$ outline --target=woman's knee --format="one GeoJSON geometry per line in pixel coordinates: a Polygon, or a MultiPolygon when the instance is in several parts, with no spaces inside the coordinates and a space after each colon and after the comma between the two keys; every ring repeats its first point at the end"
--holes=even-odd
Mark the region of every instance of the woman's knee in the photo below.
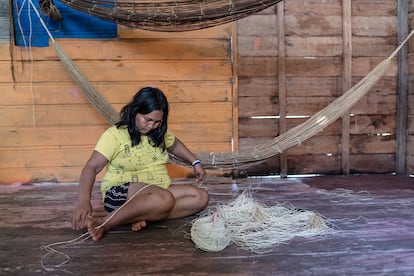
{"type": "Polygon", "coordinates": [[[197,195],[197,201],[199,204],[201,209],[204,209],[208,204],[209,200],[209,196],[208,192],[204,189],[198,188],[197,195]]]}
{"type": "Polygon", "coordinates": [[[175,204],[175,199],[172,193],[167,190],[161,189],[163,190],[158,190],[151,193],[151,200],[155,209],[159,212],[168,212],[172,210],[174,208],[175,204]]]}

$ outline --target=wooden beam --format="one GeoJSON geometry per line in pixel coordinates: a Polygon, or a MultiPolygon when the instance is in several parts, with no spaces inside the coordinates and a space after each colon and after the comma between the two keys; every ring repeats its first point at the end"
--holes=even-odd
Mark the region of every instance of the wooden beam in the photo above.
{"type": "MultiPolygon", "coordinates": [[[[277,10],[278,38],[278,86],[279,108],[279,117],[280,115],[279,124],[279,134],[286,132],[287,128],[287,124],[286,113],[287,113],[286,106],[287,102],[286,97],[286,80],[285,57],[285,40],[284,17],[284,2],[282,1],[276,5],[277,10]]],[[[287,157],[287,153],[283,151],[280,155],[280,174],[282,177],[286,177],[288,172],[287,157]]]]}
{"type": "MultiPolygon", "coordinates": [[[[342,0],[343,16],[343,67],[342,88],[343,94],[350,89],[352,85],[352,13],[351,0],[342,0]]],[[[350,124],[349,111],[343,115],[342,120],[342,137],[341,141],[342,147],[342,154],[341,152],[342,160],[341,159],[342,167],[342,173],[346,175],[350,174],[350,158],[349,154],[350,144],[350,139],[349,135],[350,131],[350,124]]]]}
{"type": "Polygon", "coordinates": [[[236,69],[239,63],[238,58],[239,52],[238,54],[237,31],[237,20],[232,26],[231,30],[232,32],[231,39],[230,43],[231,43],[232,50],[231,57],[233,61],[233,65],[232,72],[233,70],[232,79],[232,94],[231,98],[232,104],[232,133],[231,148],[232,152],[239,149],[239,119],[238,121],[239,113],[239,104],[238,89],[239,91],[237,71],[236,69]]]}
{"type": "MultiPolygon", "coordinates": [[[[398,80],[397,119],[396,155],[396,160],[395,169],[397,174],[406,174],[407,131],[408,117],[408,47],[404,46],[400,51],[398,55],[398,80]]],[[[397,4],[398,26],[398,43],[400,43],[408,36],[408,0],[398,0],[397,4]]]]}

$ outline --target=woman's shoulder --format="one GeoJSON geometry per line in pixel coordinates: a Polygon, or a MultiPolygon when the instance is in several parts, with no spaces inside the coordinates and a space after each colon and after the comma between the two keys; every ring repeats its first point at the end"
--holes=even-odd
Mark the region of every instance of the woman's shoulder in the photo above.
{"type": "Polygon", "coordinates": [[[122,126],[118,127],[116,125],[112,125],[106,129],[102,135],[102,136],[111,137],[122,137],[126,136],[129,137],[128,129],[126,126],[122,126]]]}

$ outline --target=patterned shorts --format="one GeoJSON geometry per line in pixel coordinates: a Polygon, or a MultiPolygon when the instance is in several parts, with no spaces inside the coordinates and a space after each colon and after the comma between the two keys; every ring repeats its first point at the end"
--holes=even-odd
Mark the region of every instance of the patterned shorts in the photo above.
{"type": "Polygon", "coordinates": [[[105,193],[104,200],[104,208],[107,212],[111,212],[118,208],[122,205],[127,201],[127,197],[129,185],[129,183],[125,183],[125,184],[119,186],[115,186],[111,188],[105,193]]]}

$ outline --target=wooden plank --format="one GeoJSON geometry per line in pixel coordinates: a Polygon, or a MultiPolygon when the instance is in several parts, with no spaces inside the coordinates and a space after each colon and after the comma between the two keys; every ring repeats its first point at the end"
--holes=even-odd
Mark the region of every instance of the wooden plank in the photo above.
{"type": "MultiPolygon", "coordinates": [[[[60,183],[77,182],[77,178],[78,178],[82,169],[82,166],[66,167],[57,167],[40,167],[35,168],[31,167],[25,168],[20,167],[18,168],[0,168],[0,184],[7,185],[14,185],[41,182],[55,182],[60,183]]],[[[101,174],[97,177],[97,181],[100,181],[102,178],[101,174]]]]}
{"type": "Polygon", "coordinates": [[[397,17],[394,15],[390,16],[378,15],[376,16],[353,16],[352,21],[352,32],[354,36],[368,36],[389,37],[397,37],[397,17]]]}
{"type": "MultiPolygon", "coordinates": [[[[302,95],[311,96],[332,96],[336,97],[340,96],[342,92],[341,83],[339,80],[339,77],[309,77],[294,76],[288,77],[286,79],[288,91],[289,96],[304,96],[302,95]]],[[[374,86],[369,93],[368,96],[372,96],[372,94],[381,95],[385,95],[396,94],[397,90],[397,84],[395,76],[385,76],[380,79],[374,86]]],[[[354,77],[352,80],[353,86],[362,78],[358,77],[354,77]]]]}
{"type": "MultiPolygon", "coordinates": [[[[0,160],[0,168],[46,168],[74,167],[82,167],[91,154],[94,148],[94,145],[87,145],[85,146],[45,146],[28,148],[30,147],[9,148],[0,150],[2,158],[0,160]]],[[[198,146],[199,143],[185,143],[189,148],[195,151],[195,153],[200,152],[208,153],[213,151],[216,152],[230,152],[230,143],[220,142],[215,143],[209,141],[207,145],[198,146]]]]}
{"type": "Polygon", "coordinates": [[[252,119],[243,117],[239,117],[239,138],[252,137],[274,137],[278,136],[279,132],[278,119],[252,119]]]}
{"type": "Polygon", "coordinates": [[[316,14],[311,13],[309,14],[289,14],[287,13],[285,17],[286,27],[286,35],[289,36],[295,35],[302,36],[341,36],[341,27],[342,17],[338,15],[329,15],[323,16],[316,14]]]}
{"type": "Polygon", "coordinates": [[[309,15],[313,15],[323,17],[335,15],[340,17],[342,14],[341,5],[340,1],[336,0],[322,0],[324,1],[316,0],[298,0],[294,1],[286,1],[285,6],[286,14],[293,14],[297,16],[309,15]]]}
{"type": "MultiPolygon", "coordinates": [[[[289,157],[295,155],[299,156],[304,155],[322,155],[324,154],[328,156],[341,154],[340,143],[341,139],[339,134],[333,134],[331,135],[325,134],[316,135],[306,140],[295,146],[291,147],[288,151],[289,157]]],[[[385,136],[377,135],[368,135],[364,134],[362,135],[352,135],[350,138],[350,155],[361,155],[365,154],[369,155],[374,154],[393,154],[395,150],[395,135],[389,135],[385,136]]],[[[249,137],[249,138],[240,138],[240,147],[244,149],[248,149],[249,145],[264,145],[273,141],[273,138],[257,138],[249,137]]]]}
{"type": "Polygon", "coordinates": [[[9,7],[10,3],[6,0],[0,0],[0,44],[6,44],[9,42],[10,34],[9,25],[10,21],[9,16],[9,7]]]}
{"type": "MultiPolygon", "coordinates": [[[[160,62],[156,61],[152,62],[141,62],[129,60],[125,61],[118,61],[107,60],[103,61],[79,61],[75,63],[79,68],[82,73],[89,81],[102,81],[131,82],[136,81],[139,75],[139,80],[154,81],[164,80],[168,81],[187,80],[199,80],[203,81],[212,80],[216,81],[221,80],[230,81],[231,77],[231,63],[228,61],[188,61],[160,62]]],[[[43,61],[39,62],[30,63],[23,68],[20,63],[15,63],[16,82],[30,82],[31,79],[34,82],[45,82],[52,81],[56,82],[71,81],[71,77],[60,62],[56,61],[43,61]]],[[[12,82],[11,74],[0,74],[0,82],[12,82]]],[[[8,62],[1,61],[0,68],[10,68],[8,62]]]]}
{"type": "Polygon", "coordinates": [[[352,107],[351,110],[353,114],[395,114],[396,110],[396,95],[378,95],[373,91],[372,91],[361,99],[361,100],[352,107]]]}
{"type": "Polygon", "coordinates": [[[94,147],[102,132],[106,130],[109,127],[107,125],[95,126],[97,125],[89,126],[83,125],[81,126],[72,126],[58,127],[54,126],[50,127],[29,127],[25,128],[19,127],[13,127],[5,128],[0,134],[0,138],[7,147],[2,146],[0,149],[16,149],[23,148],[63,146],[87,146],[94,147]],[[82,136],[78,134],[82,132],[82,136]]]}
{"type": "MultiPolygon", "coordinates": [[[[107,101],[113,104],[125,104],[130,101],[132,97],[141,87],[148,86],[155,86],[162,90],[170,103],[217,102],[231,102],[232,98],[232,88],[231,83],[224,81],[193,81],[148,81],[122,82],[93,82],[91,83],[107,101]]],[[[45,83],[35,83],[31,84],[19,83],[15,85],[11,83],[0,83],[0,91],[9,91],[0,95],[2,105],[18,106],[19,105],[31,105],[33,101],[38,105],[69,104],[83,104],[89,102],[82,94],[79,88],[74,82],[54,82],[50,81],[45,83]]]]}
{"type": "MultiPolygon", "coordinates": [[[[343,12],[343,33],[342,37],[343,41],[342,43],[343,47],[343,67],[342,86],[342,90],[344,93],[351,88],[352,80],[352,13],[352,5],[351,0],[342,0],[343,12]]],[[[350,124],[349,109],[342,115],[341,142],[341,161],[342,173],[346,175],[350,174],[350,162],[349,158],[350,152],[350,124]]]]}
{"type": "MultiPolygon", "coordinates": [[[[266,9],[270,12],[266,13],[257,14],[253,14],[237,21],[237,29],[238,27],[237,39],[249,37],[251,38],[264,39],[265,37],[269,37],[276,41],[278,36],[277,28],[275,28],[275,24],[278,20],[275,12],[275,8],[271,9],[266,9]],[[261,28],[257,28],[257,26],[261,26],[261,28]]],[[[273,42],[274,46],[272,46],[272,49],[277,51],[277,43],[273,42]]],[[[239,55],[246,56],[246,52],[240,50],[239,55]]],[[[238,40],[239,47],[245,45],[241,45],[243,41],[238,40]]],[[[275,53],[273,51],[272,55],[275,53]]]]}
{"type": "Polygon", "coordinates": [[[278,85],[278,80],[274,77],[246,77],[240,76],[238,79],[238,95],[242,97],[251,96],[270,96],[274,95],[275,90],[277,93],[278,85]]]}
{"type": "MultiPolygon", "coordinates": [[[[229,51],[230,45],[230,40],[216,39],[186,39],[178,37],[174,39],[161,39],[145,38],[122,40],[118,39],[114,40],[107,40],[85,39],[80,40],[68,39],[56,39],[56,43],[60,45],[69,57],[74,61],[82,61],[89,60],[94,61],[98,60],[102,61],[107,60],[127,61],[136,60],[144,61],[167,60],[173,60],[179,58],[179,60],[228,60],[231,54],[229,51]],[[168,47],[164,46],[168,43],[168,47]]],[[[31,49],[31,59],[38,61],[41,60],[59,60],[53,46],[46,47],[35,47],[31,49]]],[[[27,60],[27,49],[20,47],[14,47],[14,58],[16,62],[23,60],[27,60]]]]}
{"type": "MultiPolygon", "coordinates": [[[[407,174],[412,175],[414,175],[414,136],[413,134],[409,134],[407,138],[407,174]]],[[[409,119],[412,123],[414,117],[412,114],[409,118],[409,119]]],[[[414,128],[410,127],[410,131],[411,133],[414,128]]]]}
{"type": "MultiPolygon", "coordinates": [[[[320,77],[323,76],[330,77],[335,76],[339,76],[341,72],[341,59],[336,57],[323,58],[313,59],[315,58],[295,57],[286,57],[286,71],[287,77],[294,76],[320,77]]],[[[275,76],[278,69],[276,65],[277,61],[272,59],[261,57],[239,57],[240,67],[238,70],[239,76],[262,77],[271,77],[275,76]]]]}
{"type": "MultiPolygon", "coordinates": [[[[408,55],[408,47],[404,46],[398,54],[398,93],[396,117],[397,121],[397,127],[396,134],[397,132],[396,143],[396,167],[395,169],[397,174],[406,174],[407,139],[408,113],[408,63],[407,59],[408,55]]],[[[398,40],[399,44],[404,41],[408,34],[408,0],[397,0],[398,22],[398,40]]]]}
{"type": "Polygon", "coordinates": [[[210,39],[208,38],[217,39],[227,39],[231,34],[232,28],[232,23],[226,24],[210,28],[192,31],[180,32],[158,32],[150,31],[118,25],[118,37],[131,39],[132,38],[140,38],[155,39],[163,38],[168,39],[175,38],[196,39],[201,38],[210,39]]]}
{"type": "Polygon", "coordinates": [[[352,53],[354,57],[363,57],[378,56],[387,57],[395,50],[395,46],[397,43],[397,39],[393,37],[365,37],[354,36],[352,39],[352,48],[353,52],[352,53]]]}
{"type": "MultiPolygon", "coordinates": [[[[80,105],[52,105],[42,106],[44,105],[34,106],[33,110],[31,106],[5,107],[0,110],[0,126],[10,126],[31,127],[34,118],[36,126],[91,125],[107,125],[106,121],[88,104],[80,105]]],[[[171,106],[171,113],[169,119],[169,123],[186,122],[231,122],[232,118],[231,109],[231,103],[212,103],[207,106],[203,103],[195,103],[191,105],[180,103],[173,103],[171,106]],[[211,112],[212,107],[216,112],[211,112]]],[[[114,105],[115,110],[120,110],[123,105],[114,105]]]]}
{"type": "MultiPolygon", "coordinates": [[[[365,76],[376,66],[385,59],[382,57],[354,57],[352,61],[353,67],[352,73],[353,77],[355,77],[360,76],[361,78],[365,76]]],[[[384,75],[385,76],[396,76],[397,74],[397,62],[394,58],[386,71],[384,75]]]]}
{"type": "MultiPolygon", "coordinates": [[[[372,94],[373,95],[368,95],[362,98],[358,103],[351,107],[352,114],[368,114],[372,115],[377,114],[393,114],[395,111],[395,105],[396,99],[395,95],[387,96],[376,95],[372,94]]],[[[287,99],[288,103],[287,110],[289,116],[295,116],[312,115],[319,111],[333,102],[337,98],[329,97],[288,97],[287,99]]]]}
{"type": "Polygon", "coordinates": [[[363,114],[351,116],[350,121],[350,134],[370,134],[375,135],[391,133],[395,133],[396,125],[395,118],[394,114],[384,115],[378,114],[370,115],[366,115],[363,114]]]}
{"type": "Polygon", "coordinates": [[[289,174],[340,174],[341,170],[340,155],[318,155],[312,154],[314,155],[307,155],[297,156],[289,155],[288,161],[289,167],[289,174]]]}
{"type": "Polygon", "coordinates": [[[304,141],[303,141],[298,145],[293,147],[288,150],[288,157],[296,155],[310,155],[308,154],[318,155],[323,154],[328,156],[333,155],[337,155],[340,151],[340,135],[316,135],[304,141]]]}
{"type": "MultiPolygon", "coordinates": [[[[306,155],[304,156],[289,156],[288,162],[290,171],[288,172],[291,174],[340,174],[340,156],[314,155],[306,155]]],[[[350,169],[351,173],[390,173],[394,172],[395,154],[383,154],[361,155],[356,155],[350,154],[350,169]]]]}
{"type": "MultiPolygon", "coordinates": [[[[316,135],[310,138],[298,145],[291,147],[287,152],[289,158],[294,155],[310,155],[311,153],[316,155],[321,154],[337,154],[339,151],[339,146],[340,136],[337,134],[333,135],[316,135]]],[[[246,138],[240,138],[240,151],[247,151],[253,147],[258,145],[262,146],[273,142],[274,138],[266,137],[257,138],[253,137],[246,138]]],[[[276,155],[278,155],[276,151],[276,155]]]]}
{"type": "MultiPolygon", "coordinates": [[[[232,89],[233,87],[232,93],[230,97],[230,101],[232,102],[232,133],[231,148],[231,152],[236,151],[239,147],[239,133],[238,131],[239,127],[239,123],[238,119],[239,115],[239,84],[237,72],[233,65],[232,72],[232,89]]],[[[237,66],[239,62],[238,61],[238,55],[239,57],[237,43],[232,43],[232,61],[235,66],[237,66]]],[[[232,34],[231,41],[236,41],[237,35],[237,24],[232,24],[232,34]]]]}
{"type": "Polygon", "coordinates": [[[350,150],[351,154],[384,154],[382,153],[390,154],[394,154],[396,145],[395,134],[379,135],[367,135],[363,134],[361,135],[352,135],[350,138],[350,150]]]}
{"type": "Polygon", "coordinates": [[[328,77],[337,76],[341,74],[341,68],[342,62],[341,58],[337,57],[322,57],[318,58],[310,57],[286,57],[286,72],[287,76],[302,76],[319,77],[324,76],[328,77]]]}
{"type": "Polygon", "coordinates": [[[278,68],[277,67],[277,58],[257,57],[249,57],[239,56],[238,61],[237,72],[239,77],[276,77],[278,68]]]}
{"type": "Polygon", "coordinates": [[[408,127],[407,132],[408,130],[409,137],[412,136],[414,136],[414,114],[410,113],[408,116],[408,127]]]}
{"type": "MultiPolygon", "coordinates": [[[[19,127],[15,127],[5,128],[0,134],[0,138],[5,146],[0,146],[0,149],[5,148],[35,147],[62,146],[94,146],[100,136],[109,126],[107,125],[81,125],[77,126],[67,126],[61,127],[57,126],[45,127],[29,127],[25,128],[19,127]]],[[[168,124],[169,126],[180,139],[186,142],[190,142],[194,144],[199,143],[218,143],[216,142],[230,143],[232,137],[231,126],[231,122],[216,122],[198,123],[180,122],[168,124]]]]}
{"type": "MultiPolygon", "coordinates": [[[[9,61],[11,60],[10,53],[10,46],[9,41],[1,41],[0,44],[0,61],[9,61]]],[[[10,69],[9,67],[8,70],[10,69]]],[[[5,70],[4,72],[6,72],[5,70]]],[[[2,72],[3,74],[3,71],[2,72]]]]}
{"type": "MultiPolygon", "coordinates": [[[[285,32],[285,25],[284,2],[279,2],[277,5],[278,41],[281,43],[278,43],[278,53],[279,51],[278,60],[278,86],[279,110],[279,133],[282,134],[287,131],[287,118],[286,120],[287,111],[286,104],[287,106],[286,73],[286,66],[285,61],[286,55],[290,55],[286,50],[285,44],[287,43],[289,46],[289,42],[284,42],[286,41],[285,32]]],[[[288,169],[287,158],[286,153],[282,152],[280,155],[280,173],[282,177],[286,177],[288,169]]]]}
{"type": "MultiPolygon", "coordinates": [[[[277,39],[271,35],[262,37],[260,36],[251,36],[238,36],[237,40],[239,44],[239,54],[245,56],[265,56],[272,57],[277,56],[278,52],[277,43],[277,39]]],[[[266,30],[268,29],[263,29],[266,30]]]]}
{"type": "Polygon", "coordinates": [[[286,78],[286,86],[288,90],[288,97],[295,97],[306,96],[310,97],[315,96],[320,96],[337,97],[341,95],[341,88],[340,84],[339,77],[335,76],[331,77],[305,76],[292,76],[286,78]]]}
{"type": "MultiPolygon", "coordinates": [[[[350,134],[360,134],[385,136],[387,135],[394,134],[396,128],[395,125],[396,124],[394,115],[359,115],[350,117],[350,134]]],[[[277,119],[266,118],[262,119],[239,118],[240,122],[240,137],[268,137],[268,139],[272,139],[278,135],[278,128],[274,126],[277,119]]],[[[340,135],[341,131],[341,123],[339,119],[323,130],[320,134],[327,135],[340,135]]],[[[307,119],[293,118],[287,118],[287,129],[290,129],[304,122],[307,119]]],[[[261,143],[253,140],[247,143],[256,144],[261,143]]],[[[410,120],[414,122],[414,119],[410,120]]]]}
{"type": "Polygon", "coordinates": [[[350,156],[351,162],[351,173],[393,173],[395,170],[395,154],[393,153],[391,154],[378,154],[352,155],[350,156]]]}
{"type": "MultiPolygon", "coordinates": [[[[293,239],[287,244],[277,245],[264,254],[256,254],[232,244],[220,252],[202,252],[185,235],[190,232],[191,224],[198,216],[158,222],[137,233],[131,232],[128,225],[111,230],[98,244],[88,239],[74,245],[67,245],[55,248],[70,256],[70,260],[62,268],[66,270],[45,271],[39,260],[46,252],[38,248],[58,241],[70,240],[84,233],[85,229],[78,231],[71,229],[68,219],[73,211],[73,203],[77,201],[77,185],[56,185],[44,183],[4,189],[0,195],[1,221],[2,244],[8,255],[8,262],[1,262],[0,269],[7,274],[61,274],[65,273],[95,275],[136,274],[139,266],[139,273],[159,275],[165,274],[240,275],[266,275],[277,274],[281,271],[287,275],[303,275],[311,273],[316,275],[333,274],[350,275],[373,274],[410,275],[413,269],[413,215],[410,211],[412,195],[412,178],[380,175],[364,176],[330,176],[287,179],[274,178],[270,179],[257,178],[234,181],[228,178],[214,178],[203,185],[211,193],[209,207],[230,204],[241,191],[249,190],[253,192],[254,199],[263,204],[273,206],[277,203],[287,203],[296,208],[313,211],[336,226],[332,231],[319,236],[293,239]],[[111,245],[111,252],[97,250],[111,245]],[[233,183],[240,191],[229,191],[233,183]],[[158,258],[161,251],[163,258],[158,258]]],[[[97,216],[105,216],[98,184],[92,192],[92,205],[97,216]]],[[[61,261],[57,255],[49,255],[44,264],[51,266],[61,261]]],[[[193,184],[192,180],[179,180],[176,184],[193,184]]]]}
{"type": "Polygon", "coordinates": [[[50,146],[52,147],[30,148],[20,148],[20,150],[12,149],[7,149],[1,150],[1,168],[31,168],[52,167],[56,168],[63,167],[78,167],[83,166],[86,161],[92,153],[93,147],[87,146],[65,146],[60,148],[50,146]]]}
{"type": "Polygon", "coordinates": [[[287,103],[288,101],[287,110],[287,115],[292,116],[301,116],[312,115],[319,111],[331,103],[335,98],[329,97],[287,97],[287,103]]]}
{"type": "Polygon", "coordinates": [[[278,99],[276,96],[268,97],[262,97],[259,96],[255,97],[239,97],[239,117],[262,116],[275,116],[278,112],[278,99]]]}
{"type": "Polygon", "coordinates": [[[352,3],[352,14],[355,16],[384,16],[386,15],[391,16],[395,16],[397,12],[397,1],[396,1],[371,0],[373,1],[356,1],[352,3]]]}
{"type": "Polygon", "coordinates": [[[342,38],[338,36],[307,36],[305,37],[301,36],[294,35],[286,37],[285,41],[286,47],[286,56],[303,57],[325,57],[338,56],[342,54],[342,38]]]}

